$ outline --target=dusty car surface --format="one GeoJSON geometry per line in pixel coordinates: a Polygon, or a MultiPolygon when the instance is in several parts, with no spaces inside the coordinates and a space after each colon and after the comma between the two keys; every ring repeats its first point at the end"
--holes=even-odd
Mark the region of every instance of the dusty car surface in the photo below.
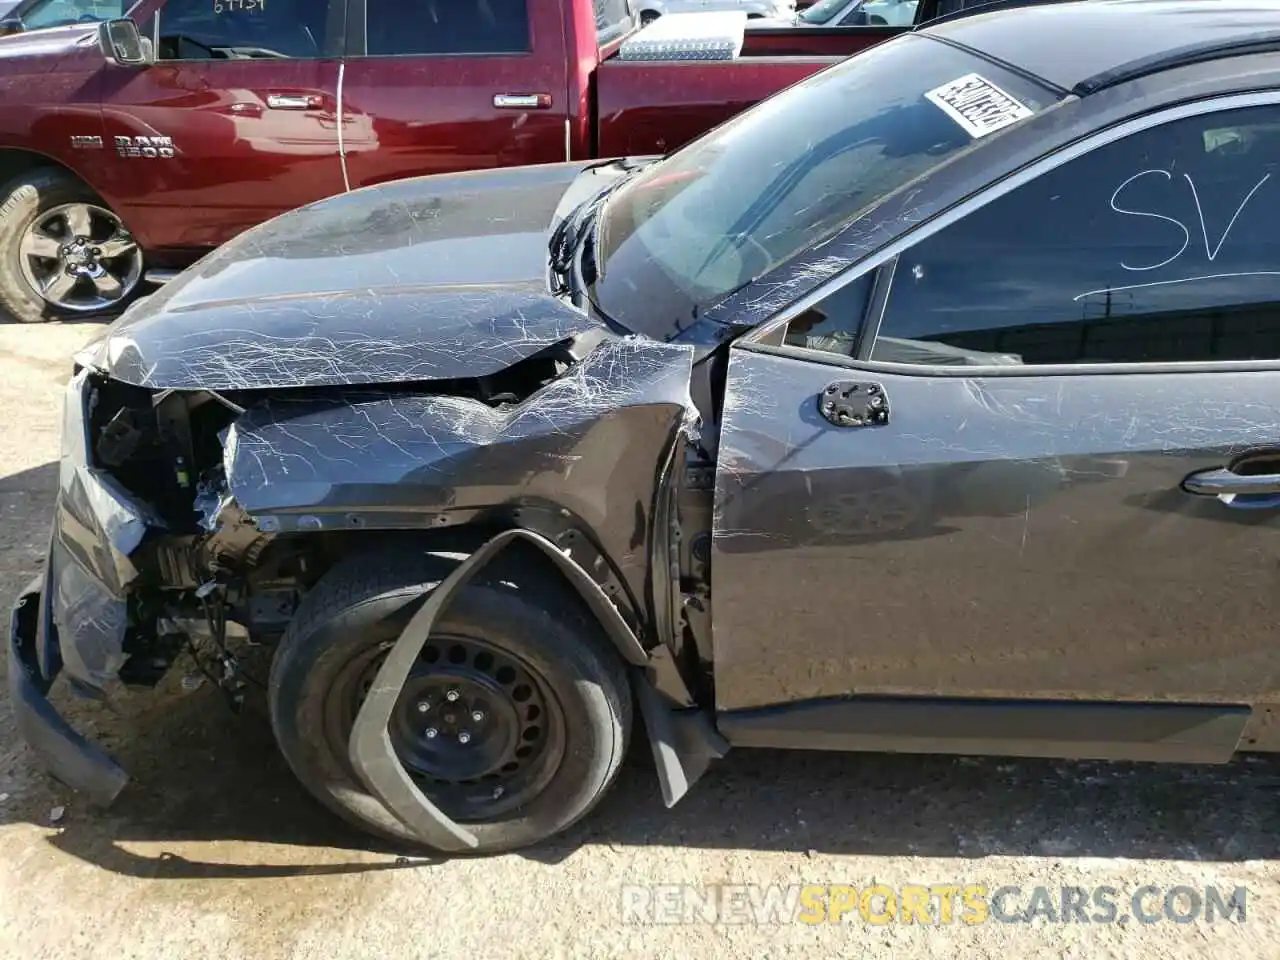
{"type": "Polygon", "coordinates": [[[47,568],[14,607],[9,674],[18,724],[57,777],[107,803],[125,786],[125,772],[64,722],[45,697],[59,674],[85,695],[109,698],[118,683],[151,683],[187,651],[236,699],[244,695],[236,651],[246,637],[276,646],[268,693],[278,744],[302,782],[323,802],[369,831],[448,851],[513,849],[564,830],[605,795],[640,718],[669,805],[732,746],[1226,762],[1241,750],[1280,750],[1275,524],[1280,502],[1279,258],[1280,2],[1099,0],[964,17],[885,43],[775,96],[669,157],[538,166],[397,182],[333,198],[255,227],[128,312],[80,357],[67,389],[61,484],[47,568]]]}

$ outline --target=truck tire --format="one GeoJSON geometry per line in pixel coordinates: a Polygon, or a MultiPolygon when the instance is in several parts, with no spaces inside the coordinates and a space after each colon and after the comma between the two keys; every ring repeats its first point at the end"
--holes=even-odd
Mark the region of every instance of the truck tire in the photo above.
{"type": "MultiPolygon", "coordinates": [[[[624,664],[580,605],[556,590],[537,585],[511,586],[512,572],[499,581],[482,571],[449,603],[398,700],[388,729],[401,761],[420,787],[447,815],[468,827],[480,841],[475,853],[493,853],[525,847],[562,831],[588,813],[611,786],[626,751],[632,720],[632,700],[624,664]]],[[[359,781],[347,760],[347,743],[358,709],[385,655],[423,599],[450,572],[449,562],[424,554],[400,552],[387,556],[360,555],[338,564],[306,595],[276,652],[269,684],[270,715],[280,749],[299,780],[323,804],[370,834],[423,846],[359,781]]]]}
{"type": "Polygon", "coordinates": [[[651,24],[660,17],[660,13],[652,10],[646,10],[641,13],[639,22],[642,27],[651,24]]]}
{"type": "Polygon", "coordinates": [[[109,317],[120,311],[139,294],[143,283],[142,252],[119,219],[92,190],[71,174],[56,168],[35,168],[0,187],[0,312],[22,323],[36,323],[56,319],[109,317]]]}

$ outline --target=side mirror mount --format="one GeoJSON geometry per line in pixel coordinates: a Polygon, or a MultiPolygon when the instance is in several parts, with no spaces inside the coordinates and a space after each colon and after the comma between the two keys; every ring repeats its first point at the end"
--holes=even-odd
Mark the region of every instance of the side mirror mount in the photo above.
{"type": "Polygon", "coordinates": [[[21,20],[15,17],[0,19],[0,37],[8,36],[24,32],[24,26],[21,20]]]}
{"type": "Polygon", "coordinates": [[[147,39],[143,38],[134,21],[128,18],[121,18],[101,22],[98,27],[99,44],[105,59],[115,65],[129,67],[146,67],[152,65],[155,61],[153,45],[147,39]]]}

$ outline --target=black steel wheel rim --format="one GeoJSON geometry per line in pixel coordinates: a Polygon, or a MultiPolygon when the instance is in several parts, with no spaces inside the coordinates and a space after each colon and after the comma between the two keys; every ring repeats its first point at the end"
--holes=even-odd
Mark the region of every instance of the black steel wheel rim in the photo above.
{"type": "MultiPolygon", "coordinates": [[[[395,704],[387,729],[398,758],[418,786],[446,815],[460,823],[490,822],[528,803],[544,789],[557,770],[564,753],[565,725],[562,707],[542,675],[526,661],[479,639],[461,636],[432,636],[425,644],[395,704]]],[[[381,645],[372,657],[363,657],[347,695],[347,721],[343,726],[348,732],[390,648],[390,643],[381,645]]]]}

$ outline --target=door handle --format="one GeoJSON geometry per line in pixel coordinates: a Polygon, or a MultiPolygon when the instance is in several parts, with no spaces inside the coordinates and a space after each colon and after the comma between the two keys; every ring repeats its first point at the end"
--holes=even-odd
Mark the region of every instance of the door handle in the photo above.
{"type": "Polygon", "coordinates": [[[1185,491],[1194,495],[1209,497],[1219,497],[1239,495],[1280,494],[1280,474],[1241,475],[1224,468],[1215,468],[1188,475],[1182,485],[1185,491]]]}
{"type": "Polygon", "coordinates": [[[259,118],[263,116],[264,112],[262,104],[258,102],[241,102],[232,102],[226,109],[226,112],[235,117],[244,118],[259,118]]]}
{"type": "Polygon", "coordinates": [[[552,96],[548,93],[524,93],[516,94],[507,93],[503,94],[495,94],[492,99],[493,106],[498,109],[519,109],[523,110],[536,109],[549,109],[552,105],[552,96]]]}
{"type": "Polygon", "coordinates": [[[322,98],[317,95],[297,95],[271,94],[266,98],[267,106],[273,109],[286,110],[313,110],[320,109],[322,105],[322,98]]]}

